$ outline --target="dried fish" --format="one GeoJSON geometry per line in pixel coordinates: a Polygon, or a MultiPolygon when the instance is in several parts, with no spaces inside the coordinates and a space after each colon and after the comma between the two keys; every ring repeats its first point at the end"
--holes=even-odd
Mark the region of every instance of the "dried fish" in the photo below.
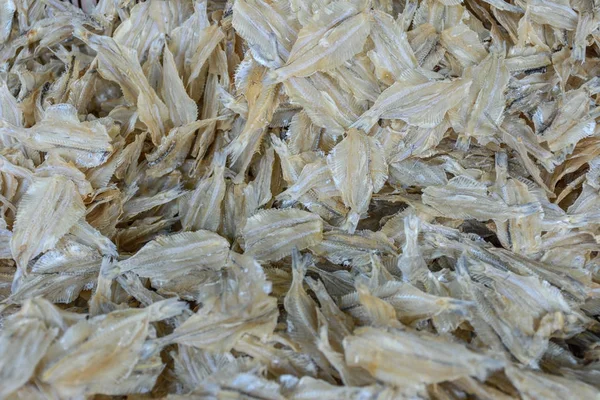
{"type": "Polygon", "coordinates": [[[225,239],[214,233],[202,230],[194,232],[184,232],[179,234],[157,238],[149,243],[133,256],[116,264],[112,273],[119,274],[132,271],[140,276],[155,279],[159,282],[165,281],[165,284],[171,278],[186,274],[195,269],[209,268],[214,269],[222,268],[227,258],[229,250],[229,244],[225,239]],[[162,267],[166,261],[171,265],[168,271],[162,267]]]}
{"type": "Polygon", "coordinates": [[[473,376],[483,379],[491,372],[502,368],[503,362],[469,350],[464,347],[447,342],[438,342],[437,338],[428,337],[424,335],[417,335],[411,332],[394,330],[388,331],[370,327],[358,328],[353,335],[345,339],[344,346],[349,365],[364,368],[375,377],[385,382],[400,386],[409,386],[421,383],[432,383],[455,379],[460,377],[473,376]],[[397,361],[402,358],[402,362],[397,361]]]}
{"type": "Polygon", "coordinates": [[[333,180],[338,189],[345,204],[351,211],[347,218],[346,226],[349,233],[354,233],[361,214],[367,211],[370,200],[370,194],[379,191],[387,179],[388,173],[383,150],[379,142],[375,139],[364,134],[356,129],[350,129],[345,137],[330,153],[327,159],[327,163],[330,169],[333,180]],[[354,154],[358,155],[359,159],[351,159],[354,154]]]}
{"type": "Polygon", "coordinates": [[[309,24],[298,32],[298,37],[292,48],[286,64],[274,71],[274,81],[279,82],[286,80],[290,77],[306,77],[318,71],[336,68],[362,50],[370,30],[370,19],[368,13],[362,12],[353,16],[345,17],[352,12],[352,8],[341,2],[336,2],[331,10],[324,10],[315,21],[315,25],[309,24]]]}
{"type": "Polygon", "coordinates": [[[245,253],[251,255],[259,260],[278,260],[291,253],[294,248],[302,250],[318,243],[322,240],[323,221],[317,216],[305,211],[293,209],[269,210],[259,212],[248,219],[244,229],[245,253]]]}
{"type": "Polygon", "coordinates": [[[151,0],[140,2],[129,0],[0,0],[0,353],[0,399],[362,399],[599,399],[600,231],[600,105],[600,35],[597,3],[585,0],[151,0]]]}
{"type": "Polygon", "coordinates": [[[366,131],[370,130],[380,118],[389,119],[401,119],[409,124],[426,128],[432,128],[441,123],[446,113],[461,102],[467,95],[471,82],[465,79],[419,82],[420,77],[416,77],[414,81],[412,76],[410,80],[397,82],[381,93],[374,105],[357,120],[352,126],[366,131]]]}
{"type": "Polygon", "coordinates": [[[19,206],[11,242],[12,254],[22,272],[26,273],[28,262],[41,253],[54,247],[60,238],[66,234],[71,228],[85,214],[85,208],[82,200],[73,182],[63,176],[57,175],[49,178],[40,178],[29,187],[19,206]]]}
{"type": "Polygon", "coordinates": [[[27,146],[40,151],[55,151],[65,158],[72,161],[81,166],[88,167],[96,166],[105,162],[112,149],[106,125],[109,121],[103,123],[99,120],[88,122],[80,122],[75,108],[69,104],[60,104],[46,108],[44,118],[31,128],[25,129],[13,126],[0,126],[0,133],[15,138],[27,146]]]}
{"type": "Polygon", "coordinates": [[[423,196],[422,201],[436,210],[442,215],[450,218],[455,217],[462,219],[468,219],[470,218],[484,220],[491,219],[505,220],[511,218],[525,217],[538,211],[542,208],[538,202],[532,202],[520,205],[508,205],[503,200],[495,199],[487,194],[488,190],[485,185],[467,176],[459,176],[450,180],[447,185],[441,186],[429,186],[423,192],[423,196]]]}

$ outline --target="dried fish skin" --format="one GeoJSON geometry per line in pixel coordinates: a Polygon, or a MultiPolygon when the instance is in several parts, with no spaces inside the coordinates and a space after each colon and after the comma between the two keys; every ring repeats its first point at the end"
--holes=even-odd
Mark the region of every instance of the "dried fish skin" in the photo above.
{"type": "Polygon", "coordinates": [[[467,95],[471,82],[466,79],[457,79],[453,81],[448,80],[423,82],[415,82],[403,81],[397,82],[381,93],[374,105],[355,122],[352,127],[366,131],[370,130],[380,119],[401,119],[409,124],[425,128],[432,128],[440,124],[448,111],[458,105],[467,95]]]}
{"type": "MultiPolygon", "coordinates": [[[[195,121],[185,125],[171,129],[167,136],[163,137],[160,144],[153,153],[145,154],[148,161],[149,173],[152,177],[160,177],[172,172],[184,163],[185,159],[190,151],[197,130],[212,123],[208,121],[195,121]]],[[[132,148],[132,152],[139,149],[132,148]]]]}
{"type": "MultiPolygon", "coordinates": [[[[532,214],[530,216],[512,219],[504,223],[500,221],[496,223],[497,227],[497,235],[499,239],[504,242],[507,248],[511,248],[515,253],[522,254],[536,254],[540,249],[541,244],[542,218],[539,214],[532,214]]],[[[505,201],[509,204],[522,204],[536,201],[536,197],[530,193],[526,185],[513,179],[506,181],[500,182],[500,190],[505,201]]]]}
{"type": "MultiPolygon", "coordinates": [[[[470,302],[449,297],[441,297],[428,294],[409,284],[405,283],[391,281],[381,286],[372,289],[370,294],[384,301],[394,309],[395,313],[395,318],[403,323],[408,325],[444,314],[454,314],[465,321],[472,305],[470,302]]],[[[340,300],[340,307],[343,311],[347,312],[360,321],[364,321],[364,310],[359,299],[358,293],[353,293],[343,296],[340,300]]]]}
{"type": "Polygon", "coordinates": [[[305,211],[294,209],[284,209],[282,210],[269,210],[259,211],[248,219],[242,233],[244,239],[245,253],[254,257],[260,261],[275,261],[291,254],[294,248],[301,250],[319,243],[323,236],[323,221],[316,215],[305,211]]]}
{"type": "Polygon", "coordinates": [[[364,368],[375,377],[387,383],[403,387],[411,386],[421,383],[435,383],[470,376],[485,379],[490,373],[503,367],[504,362],[471,351],[464,347],[449,343],[439,342],[439,339],[422,335],[416,335],[408,331],[393,330],[389,331],[370,327],[358,328],[352,336],[347,337],[344,341],[345,356],[349,365],[364,368]]]}
{"type": "MultiPolygon", "coordinates": [[[[271,120],[278,103],[277,92],[278,94],[278,86],[267,83],[265,78],[266,70],[263,66],[257,65],[250,71],[250,84],[246,92],[246,98],[248,102],[248,116],[243,129],[240,133],[227,147],[227,152],[231,160],[232,164],[236,163],[245,152],[251,157],[257,151],[264,133],[265,129],[271,120]]],[[[239,172],[244,172],[250,160],[245,160],[241,159],[242,165],[239,172]]]]}
{"type": "Polygon", "coordinates": [[[320,89],[310,78],[291,78],[282,83],[288,95],[293,102],[302,106],[314,125],[325,128],[335,136],[341,135],[352,122],[346,111],[333,106],[334,102],[328,94],[320,89]]]}
{"type": "Polygon", "coordinates": [[[331,366],[329,366],[325,356],[321,353],[313,338],[318,336],[319,317],[316,303],[308,294],[304,288],[303,284],[308,265],[312,264],[312,259],[309,254],[302,256],[299,252],[295,250],[292,255],[292,272],[293,276],[291,285],[284,298],[284,307],[287,313],[288,328],[287,332],[296,342],[302,351],[310,356],[320,368],[322,368],[326,374],[330,373],[331,366]]]}
{"type": "Polygon", "coordinates": [[[577,13],[570,7],[568,2],[561,1],[539,0],[535,0],[527,2],[527,11],[530,18],[537,23],[542,24],[546,24],[559,29],[570,30],[575,30],[578,18],[577,13]]]}
{"type": "Polygon", "coordinates": [[[233,16],[232,23],[238,34],[244,38],[250,45],[254,58],[262,64],[269,67],[277,67],[283,64],[289,55],[289,49],[282,43],[277,40],[278,34],[274,30],[268,19],[263,17],[263,13],[258,6],[258,1],[241,0],[235,2],[232,10],[233,16]]]}
{"type": "Polygon", "coordinates": [[[469,136],[473,136],[484,143],[495,131],[495,125],[501,125],[505,103],[504,92],[508,84],[510,76],[502,51],[494,50],[478,65],[472,71],[473,82],[470,87],[468,96],[458,109],[457,114],[458,122],[450,112],[450,119],[455,130],[469,136]],[[490,76],[496,76],[494,80],[486,79],[490,76]]]}
{"type": "Polygon", "coordinates": [[[137,215],[157,207],[172,202],[188,193],[178,186],[177,185],[176,187],[163,191],[151,196],[141,196],[130,199],[124,204],[121,216],[122,220],[128,221],[137,215]]]}
{"type": "Polygon", "coordinates": [[[189,97],[181,80],[175,62],[173,55],[166,45],[163,54],[163,77],[162,96],[169,110],[170,118],[175,127],[185,126],[195,121],[198,113],[198,108],[194,100],[189,97]]]}
{"type": "MultiPolygon", "coordinates": [[[[486,280],[482,273],[476,270],[482,267],[475,264],[470,267],[477,271],[470,274],[475,282],[466,281],[461,273],[460,277],[461,283],[476,305],[478,317],[493,331],[499,341],[503,343],[513,356],[525,365],[536,366],[538,361],[546,350],[551,333],[565,328],[565,314],[561,311],[557,311],[547,292],[552,292],[554,288],[539,286],[535,289],[524,289],[530,292],[539,291],[535,294],[528,293],[527,296],[539,302],[533,305],[534,313],[519,313],[515,304],[507,303],[506,293],[511,297],[522,289],[510,285],[519,281],[518,277],[513,277],[513,281],[506,284],[494,279],[486,280]],[[486,287],[482,282],[489,284],[491,280],[497,284],[492,287],[498,287],[504,294],[498,294],[486,287]],[[543,303],[550,298],[550,307],[543,303]]],[[[481,329],[485,329],[480,324],[473,322],[481,329]]],[[[537,278],[530,277],[531,281],[536,282],[537,278]]],[[[510,280],[511,274],[506,274],[510,280]]],[[[475,321],[475,316],[470,320],[475,321]]]]}
{"type": "MultiPolygon", "coordinates": [[[[305,77],[317,72],[336,68],[361,51],[370,31],[370,16],[364,12],[348,18],[323,34],[318,30],[310,33],[315,34],[315,40],[300,30],[298,36],[302,43],[300,47],[295,44],[285,65],[275,70],[273,80],[278,83],[293,77],[305,77]]],[[[303,29],[310,31],[314,28],[310,25],[303,29]]],[[[338,16],[333,12],[331,15],[338,16]]]]}
{"type": "Polygon", "coordinates": [[[150,85],[143,72],[135,51],[118,43],[110,37],[92,34],[82,29],[75,29],[75,35],[98,52],[98,69],[102,76],[119,84],[127,101],[132,104],[137,104],[140,120],[145,123],[149,130],[154,143],[158,144],[168,126],[169,116],[168,108],[158,96],[155,91],[150,85]]]}
{"type": "Polygon", "coordinates": [[[597,389],[580,382],[574,385],[572,381],[563,377],[537,372],[520,369],[513,367],[506,368],[506,373],[512,383],[513,383],[524,399],[536,399],[542,397],[549,399],[560,399],[565,397],[563,396],[585,399],[600,399],[600,393],[597,389]]]}
{"type": "Polygon", "coordinates": [[[16,280],[13,284],[12,293],[7,301],[21,303],[27,299],[40,296],[54,303],[70,303],[75,300],[81,291],[93,287],[99,271],[102,260],[102,256],[94,249],[78,243],[69,241],[65,245],[53,250],[48,251],[38,258],[31,268],[31,273],[16,280]]]}
{"type": "Polygon", "coordinates": [[[594,118],[589,116],[589,92],[584,88],[569,92],[563,98],[562,104],[551,124],[542,134],[543,141],[547,141],[549,149],[554,152],[562,150],[570,152],[578,141],[594,133],[596,125],[594,118]]]}
{"type": "Polygon", "coordinates": [[[404,187],[414,186],[423,187],[434,185],[443,185],[447,183],[447,178],[443,165],[430,165],[417,159],[409,159],[398,162],[390,163],[390,183],[396,185],[404,187]]]}
{"type": "Polygon", "coordinates": [[[356,60],[349,60],[334,71],[328,71],[327,74],[335,79],[343,90],[352,94],[357,101],[363,103],[370,102],[374,102],[381,92],[377,79],[370,63],[369,59],[364,56],[356,60]]]}
{"type": "Polygon", "coordinates": [[[398,253],[398,250],[392,241],[380,232],[362,231],[356,231],[352,234],[345,231],[337,230],[332,230],[323,233],[323,241],[310,248],[311,251],[318,255],[326,258],[333,263],[344,265],[350,265],[361,268],[371,263],[371,253],[389,254],[394,255],[398,253]]]}
{"type": "Polygon", "coordinates": [[[104,162],[112,151],[111,140],[106,127],[101,121],[80,122],[75,108],[69,104],[57,104],[47,108],[44,114],[44,118],[31,128],[27,129],[3,125],[0,129],[0,133],[15,138],[33,149],[46,152],[55,150],[65,158],[80,166],[87,167],[94,167],[104,162]]]}
{"type": "Polygon", "coordinates": [[[374,22],[372,26],[371,37],[375,45],[375,49],[371,50],[368,54],[374,65],[378,79],[391,85],[394,81],[403,77],[406,70],[416,69],[418,65],[416,57],[408,41],[407,35],[399,21],[396,21],[388,14],[378,10],[374,10],[372,14],[374,22]]]}
{"type": "Polygon", "coordinates": [[[132,373],[136,364],[141,357],[145,341],[149,335],[150,323],[181,314],[187,305],[172,299],[155,303],[144,309],[136,310],[120,310],[79,322],[68,329],[61,340],[49,348],[42,362],[40,379],[51,385],[63,396],[76,396],[83,392],[102,393],[109,383],[120,382],[132,373]],[[87,363],[90,357],[98,363],[87,363]]]}
{"type": "Polygon", "coordinates": [[[463,67],[467,67],[471,65],[477,65],[487,56],[487,52],[480,40],[477,34],[461,21],[459,24],[443,31],[440,36],[440,44],[445,47],[448,52],[458,60],[463,67]]]}
{"type": "Polygon", "coordinates": [[[209,231],[200,230],[193,232],[184,232],[173,235],[160,237],[150,242],[128,259],[116,263],[111,273],[115,275],[133,271],[138,276],[150,278],[159,282],[165,282],[195,270],[212,269],[217,271],[225,265],[229,251],[229,242],[217,234],[209,231]],[[170,268],[165,268],[166,264],[170,268]]]}
{"type": "Polygon", "coordinates": [[[292,376],[285,376],[285,390],[286,398],[297,400],[305,400],[317,398],[325,400],[331,400],[343,398],[348,399],[380,399],[403,398],[398,390],[377,385],[359,386],[336,386],[322,380],[318,380],[309,376],[305,376],[299,379],[292,376]]]}
{"type": "Polygon", "coordinates": [[[45,321],[34,314],[29,316],[28,309],[35,306],[34,302],[30,300],[25,304],[20,312],[9,317],[4,323],[0,335],[0,349],[5,356],[0,364],[0,397],[5,398],[24,385],[34,374],[35,369],[52,343],[59,333],[59,328],[45,321]]]}
{"type": "Polygon", "coordinates": [[[224,177],[225,163],[225,158],[224,154],[215,155],[213,168],[210,176],[201,181],[196,189],[187,196],[182,199],[182,203],[180,207],[183,211],[181,221],[185,230],[200,230],[202,229],[216,232],[219,227],[221,222],[222,204],[225,196],[226,184],[224,177]]]}
{"type": "Polygon", "coordinates": [[[9,0],[5,2],[0,11],[0,44],[5,44],[9,38],[12,30],[12,26],[13,16],[16,10],[16,5],[13,0],[9,0]]]}
{"type": "Polygon", "coordinates": [[[350,234],[354,232],[361,214],[367,211],[370,200],[370,195],[379,191],[387,179],[388,171],[384,153],[380,143],[375,139],[355,129],[350,129],[345,137],[330,153],[326,159],[335,185],[338,189],[345,204],[351,211],[346,222],[346,228],[350,234]],[[353,155],[358,155],[359,159],[353,159],[353,155]]]}
{"type": "Polygon", "coordinates": [[[505,220],[511,218],[527,217],[539,211],[541,206],[537,201],[519,205],[509,205],[499,199],[495,199],[487,194],[487,190],[486,186],[471,178],[464,176],[459,176],[450,180],[446,186],[429,186],[424,190],[422,199],[424,203],[431,206],[442,215],[452,218],[486,220],[490,219],[505,220]]]}
{"type": "Polygon", "coordinates": [[[85,208],[82,200],[73,182],[62,176],[58,175],[48,178],[39,178],[30,186],[19,204],[11,241],[11,249],[13,257],[22,271],[27,273],[27,263],[37,255],[53,247],[85,213],[85,208]],[[39,221],[45,221],[41,225],[39,221]]]}
{"type": "Polygon", "coordinates": [[[305,165],[296,182],[281,193],[277,197],[278,200],[297,201],[304,195],[311,190],[321,191],[319,189],[328,190],[333,183],[329,167],[323,158],[316,161],[305,165]]]}
{"type": "Polygon", "coordinates": [[[215,351],[226,351],[232,348],[241,337],[246,334],[254,335],[260,338],[267,338],[274,330],[278,316],[277,301],[274,297],[265,296],[254,300],[247,310],[232,315],[214,310],[210,310],[206,307],[201,309],[176,329],[171,336],[167,336],[162,340],[166,343],[175,343],[215,351]]]}

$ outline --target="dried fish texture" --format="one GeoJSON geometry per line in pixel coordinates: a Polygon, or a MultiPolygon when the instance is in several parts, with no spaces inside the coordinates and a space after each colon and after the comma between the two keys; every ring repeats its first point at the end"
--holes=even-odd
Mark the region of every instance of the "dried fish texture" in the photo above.
{"type": "Polygon", "coordinates": [[[299,31],[297,39],[292,48],[286,64],[275,70],[275,81],[280,82],[292,77],[306,77],[318,71],[336,68],[361,51],[370,31],[370,17],[368,13],[362,12],[344,19],[346,13],[350,13],[353,8],[341,2],[336,2],[332,8],[324,10],[317,17],[314,24],[309,24],[299,31]]]}
{"type": "Polygon", "coordinates": [[[225,160],[224,154],[217,154],[213,160],[214,163],[212,168],[211,175],[207,177],[199,183],[197,188],[188,196],[184,197],[182,201],[181,208],[183,213],[182,218],[182,224],[186,230],[195,230],[204,229],[212,231],[217,231],[221,222],[221,213],[222,203],[225,197],[226,183],[224,178],[225,160]]]}
{"type": "Polygon", "coordinates": [[[427,128],[431,128],[440,124],[448,111],[459,104],[465,97],[471,84],[469,80],[463,79],[438,81],[418,82],[423,78],[418,75],[407,80],[397,82],[381,93],[372,107],[359,118],[352,126],[358,129],[368,131],[376,124],[379,119],[400,119],[411,125],[427,128]]]}
{"type": "Polygon", "coordinates": [[[485,220],[492,219],[505,220],[509,218],[525,217],[538,212],[541,208],[540,204],[536,202],[527,203],[522,205],[509,205],[502,200],[493,198],[493,196],[488,196],[488,190],[485,185],[467,176],[458,176],[450,180],[445,186],[429,186],[423,192],[422,201],[436,210],[442,215],[449,218],[456,217],[460,219],[478,219],[485,220]]]}
{"type": "Polygon", "coordinates": [[[406,331],[387,331],[371,327],[358,328],[353,335],[345,339],[344,346],[346,355],[349,365],[364,368],[375,377],[385,382],[400,386],[416,385],[420,383],[433,383],[456,379],[460,377],[473,376],[483,379],[492,372],[503,367],[503,362],[469,350],[464,347],[460,347],[448,342],[436,344],[437,338],[432,338],[406,331]]]}
{"type": "Polygon", "coordinates": [[[194,269],[200,269],[204,268],[219,269],[225,264],[229,250],[229,244],[225,239],[214,233],[202,230],[194,232],[185,232],[169,236],[160,237],[148,243],[133,256],[115,264],[113,274],[119,274],[133,271],[139,276],[167,282],[170,278],[174,278],[180,275],[184,275],[194,269]],[[166,262],[170,263],[168,269],[162,268],[166,262]]]}
{"type": "Polygon", "coordinates": [[[381,144],[375,139],[370,137],[356,129],[351,128],[344,139],[328,155],[327,162],[334,182],[339,191],[346,206],[351,209],[347,219],[346,226],[349,233],[354,233],[361,214],[368,210],[371,194],[380,190],[387,179],[388,173],[386,161],[381,144]],[[353,158],[356,154],[357,158],[353,158]]]}
{"type": "Polygon", "coordinates": [[[0,347],[6,356],[0,366],[0,374],[2,381],[0,388],[0,395],[4,398],[26,383],[33,375],[35,369],[54,340],[58,336],[61,326],[56,326],[51,318],[45,319],[42,310],[38,310],[37,300],[28,300],[22,309],[4,322],[2,332],[0,336],[0,347]]]}
{"type": "Polygon", "coordinates": [[[89,122],[80,122],[75,108],[69,104],[59,104],[46,108],[43,119],[31,128],[25,129],[4,124],[0,130],[0,134],[13,137],[27,146],[35,150],[48,152],[53,151],[83,167],[93,167],[103,163],[112,151],[111,140],[106,127],[100,120],[89,122]]]}
{"type": "Polygon", "coordinates": [[[374,22],[372,26],[371,38],[374,42],[375,48],[368,53],[374,65],[378,79],[383,82],[391,84],[396,80],[401,78],[405,71],[415,69],[418,65],[416,57],[408,41],[407,35],[402,25],[403,21],[394,20],[392,16],[384,12],[376,10],[373,13],[374,22]]]}
{"type": "Polygon", "coordinates": [[[14,281],[11,295],[7,300],[11,302],[21,302],[29,298],[41,296],[55,303],[70,303],[76,300],[81,291],[93,287],[101,266],[102,257],[98,251],[92,248],[76,242],[68,241],[67,243],[45,253],[33,264],[30,274],[14,281]]]}
{"type": "Polygon", "coordinates": [[[52,386],[62,396],[76,396],[80,393],[87,391],[91,393],[106,390],[102,388],[111,383],[118,383],[113,390],[118,393],[119,384],[135,371],[135,366],[139,360],[148,357],[144,344],[149,334],[150,322],[172,317],[181,313],[187,305],[182,302],[167,300],[153,304],[147,308],[135,310],[119,310],[77,323],[64,332],[63,340],[54,342],[41,362],[40,380],[52,386]],[[97,361],[90,364],[89,359],[97,361]]]}
{"type": "Polygon", "coordinates": [[[246,253],[260,260],[277,260],[291,254],[294,248],[302,250],[318,243],[322,240],[323,221],[316,215],[305,211],[293,209],[267,210],[259,212],[248,219],[243,232],[246,253]]]}
{"type": "Polygon", "coordinates": [[[0,399],[363,399],[600,399],[600,127],[600,35],[597,3],[590,0],[151,0],[0,0],[0,353],[0,399]]]}
{"type": "Polygon", "coordinates": [[[11,243],[12,254],[22,272],[26,273],[29,261],[41,253],[53,248],[61,237],[65,235],[79,219],[83,217],[85,212],[85,206],[73,182],[63,176],[58,175],[47,178],[41,178],[32,183],[19,203],[11,243]]]}

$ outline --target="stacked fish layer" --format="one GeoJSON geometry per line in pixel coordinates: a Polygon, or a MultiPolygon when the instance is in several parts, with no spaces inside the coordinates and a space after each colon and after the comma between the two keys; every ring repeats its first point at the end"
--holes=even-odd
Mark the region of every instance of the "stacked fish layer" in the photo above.
{"type": "Polygon", "coordinates": [[[600,5],[592,0],[192,0],[81,0],[77,5],[57,0],[2,0],[0,10],[0,399],[291,399],[440,399],[600,399],[600,105],[600,5]]]}

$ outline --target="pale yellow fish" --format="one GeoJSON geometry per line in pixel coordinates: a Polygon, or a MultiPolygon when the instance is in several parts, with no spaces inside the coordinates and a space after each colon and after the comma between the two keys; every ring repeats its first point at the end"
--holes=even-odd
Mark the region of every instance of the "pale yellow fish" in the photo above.
{"type": "Polygon", "coordinates": [[[327,163],[331,171],[331,175],[336,186],[340,192],[345,204],[351,210],[346,223],[346,229],[352,234],[355,230],[361,214],[368,210],[371,194],[380,190],[387,178],[388,171],[382,147],[377,140],[356,129],[349,129],[346,138],[337,145],[327,157],[327,163]]]}

